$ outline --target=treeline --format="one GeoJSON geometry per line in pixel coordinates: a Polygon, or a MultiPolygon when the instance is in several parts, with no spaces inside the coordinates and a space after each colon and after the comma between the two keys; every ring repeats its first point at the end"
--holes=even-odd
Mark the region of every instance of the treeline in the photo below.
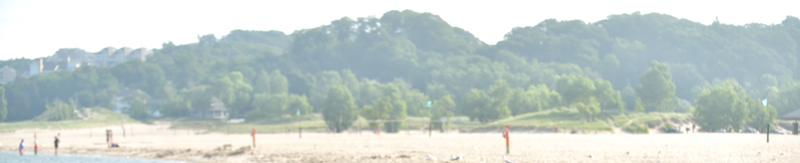
{"type": "MultiPolygon", "coordinates": [[[[800,20],[789,15],[781,24],[750,24],[738,26],[716,22],[706,25],[659,13],[610,15],[607,19],[595,22],[545,20],[535,26],[514,28],[496,45],[485,44],[464,29],[453,27],[436,15],[406,11],[388,11],[382,17],[342,18],[320,27],[300,30],[288,35],[277,31],[255,31],[235,30],[219,39],[213,35],[198,36],[198,43],[179,45],[165,43],[145,62],[131,62],[109,67],[83,67],[71,72],[64,71],[21,79],[5,85],[9,111],[8,122],[30,119],[44,112],[48,103],[73,99],[79,107],[103,106],[114,107],[111,97],[125,87],[142,90],[152,96],[142,98],[163,99],[160,111],[168,116],[189,116],[192,112],[208,110],[210,97],[217,97],[230,109],[232,117],[242,117],[250,120],[284,118],[312,113],[337,114],[343,116],[325,116],[335,131],[357,116],[389,122],[404,119],[408,116],[430,117],[434,120],[444,116],[465,115],[476,121],[489,122],[511,116],[558,107],[575,107],[591,122],[600,112],[693,112],[700,96],[722,81],[736,80],[745,94],[754,99],[768,98],[779,115],[793,111],[800,92],[797,51],[800,38],[800,20]],[[353,102],[335,103],[349,98],[353,102]]],[[[25,69],[24,59],[1,62],[25,69]]]]}

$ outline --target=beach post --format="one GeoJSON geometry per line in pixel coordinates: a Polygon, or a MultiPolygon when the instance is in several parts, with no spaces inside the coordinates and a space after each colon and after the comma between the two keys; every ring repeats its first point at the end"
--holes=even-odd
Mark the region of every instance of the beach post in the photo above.
{"type": "Polygon", "coordinates": [[[503,131],[503,136],[506,140],[507,152],[507,154],[510,154],[510,145],[509,138],[510,140],[509,131],[509,127],[510,126],[506,125],[503,131]]]}
{"type": "Polygon", "coordinates": [[[256,139],[255,134],[255,129],[253,128],[252,127],[251,134],[253,141],[253,146],[255,149],[256,146],[256,142],[255,144],[256,139]]]}
{"type": "Polygon", "coordinates": [[[767,129],[766,133],[767,139],[767,143],[769,143],[769,136],[770,130],[770,126],[771,125],[767,124],[767,129]]]}
{"type": "Polygon", "coordinates": [[[431,121],[429,124],[429,138],[432,137],[432,126],[433,122],[431,121]]]}

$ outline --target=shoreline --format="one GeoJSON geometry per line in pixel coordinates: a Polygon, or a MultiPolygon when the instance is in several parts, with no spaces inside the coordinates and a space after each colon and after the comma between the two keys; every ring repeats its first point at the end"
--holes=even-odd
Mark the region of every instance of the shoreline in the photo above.
{"type": "MultiPolygon", "coordinates": [[[[119,159],[132,159],[130,158],[141,160],[148,162],[156,161],[166,163],[183,163],[188,162],[190,161],[180,160],[174,160],[156,159],[152,158],[132,157],[127,157],[117,156],[102,154],[86,154],[68,153],[60,154],[59,156],[55,156],[54,153],[48,152],[41,152],[40,150],[39,154],[45,157],[57,157],[61,156],[72,157],[94,157],[114,159],[114,158],[119,159]]],[[[11,151],[10,150],[6,148],[1,148],[0,152],[5,153],[9,153],[13,155],[17,155],[18,151],[17,150],[11,151]]],[[[38,155],[34,155],[33,153],[26,150],[25,155],[21,157],[38,157],[38,155]]]]}

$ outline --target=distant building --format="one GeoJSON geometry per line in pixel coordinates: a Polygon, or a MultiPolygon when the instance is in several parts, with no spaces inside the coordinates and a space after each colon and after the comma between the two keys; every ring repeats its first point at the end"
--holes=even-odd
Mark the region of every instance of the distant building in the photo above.
{"type": "Polygon", "coordinates": [[[225,119],[227,119],[229,115],[228,111],[223,102],[219,99],[215,97],[211,97],[211,107],[205,114],[205,118],[225,119]]]}
{"type": "Polygon", "coordinates": [[[14,81],[16,78],[17,73],[16,72],[14,69],[7,67],[9,66],[5,66],[1,69],[0,70],[0,84],[5,84],[9,82],[14,81]]]}
{"type": "Polygon", "coordinates": [[[119,49],[112,47],[107,47],[96,53],[90,53],[78,48],[64,48],[60,49],[53,55],[49,57],[35,60],[30,64],[27,76],[31,76],[39,74],[45,74],[51,72],[62,70],[74,70],[82,66],[112,66],[135,59],[146,61],[147,57],[153,54],[151,50],[144,48],[134,49],[126,47],[119,49]]]}

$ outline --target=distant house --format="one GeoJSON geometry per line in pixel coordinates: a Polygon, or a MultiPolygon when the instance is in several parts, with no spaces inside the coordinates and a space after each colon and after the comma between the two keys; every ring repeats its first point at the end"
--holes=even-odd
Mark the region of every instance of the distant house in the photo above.
{"type": "Polygon", "coordinates": [[[9,66],[5,66],[1,69],[0,70],[0,84],[5,84],[9,82],[14,81],[16,78],[17,73],[16,72],[14,69],[7,67],[9,66]]]}
{"type": "Polygon", "coordinates": [[[228,111],[223,102],[219,99],[215,97],[211,97],[211,108],[207,111],[205,113],[205,118],[225,119],[227,119],[229,115],[228,111]]]}

